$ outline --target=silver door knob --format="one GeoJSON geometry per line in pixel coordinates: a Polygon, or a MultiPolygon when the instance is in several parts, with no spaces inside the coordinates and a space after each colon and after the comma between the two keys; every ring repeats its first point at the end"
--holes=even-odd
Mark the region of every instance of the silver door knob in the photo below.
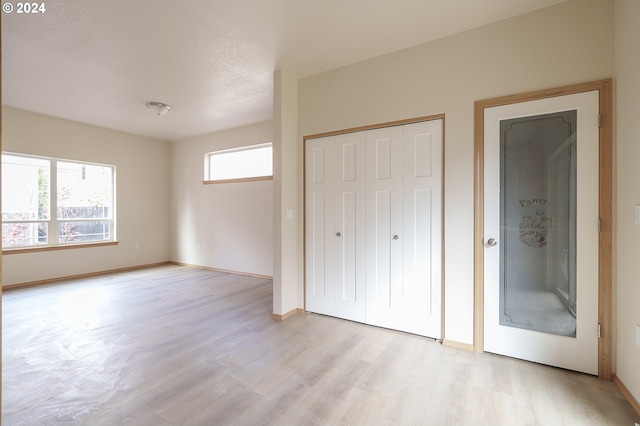
{"type": "Polygon", "coordinates": [[[497,241],[493,238],[491,238],[487,241],[487,245],[490,247],[493,247],[497,245],[497,241]]]}
{"type": "Polygon", "coordinates": [[[394,235],[393,238],[394,240],[398,240],[399,238],[399,236],[398,235],[394,235]]]}
{"type": "Polygon", "coordinates": [[[336,234],[337,237],[340,237],[341,235],[340,231],[339,233],[338,231],[336,234]]]}

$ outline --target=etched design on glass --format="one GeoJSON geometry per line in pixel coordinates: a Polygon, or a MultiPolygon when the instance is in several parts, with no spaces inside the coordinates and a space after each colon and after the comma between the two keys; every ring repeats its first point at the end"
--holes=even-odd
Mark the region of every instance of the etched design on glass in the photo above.
{"type": "Polygon", "coordinates": [[[524,214],[522,217],[522,221],[519,226],[520,230],[520,234],[519,238],[522,243],[530,247],[539,248],[544,247],[547,243],[547,225],[549,221],[544,210],[537,210],[534,217],[530,214],[524,214]]]}

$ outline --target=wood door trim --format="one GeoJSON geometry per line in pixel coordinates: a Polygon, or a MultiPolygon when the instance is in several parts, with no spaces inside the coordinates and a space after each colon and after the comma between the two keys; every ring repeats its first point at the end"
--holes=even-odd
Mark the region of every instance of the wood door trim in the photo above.
{"type": "Polygon", "coordinates": [[[601,336],[598,342],[598,377],[603,380],[613,381],[612,362],[612,244],[613,235],[612,194],[612,163],[613,159],[612,144],[612,79],[597,81],[484,100],[475,102],[474,119],[474,294],[474,338],[473,347],[476,352],[484,352],[484,249],[483,245],[484,231],[484,111],[488,108],[592,91],[599,91],[599,109],[602,121],[599,130],[599,215],[601,222],[598,247],[599,266],[598,289],[598,321],[600,325],[601,336]]]}
{"type": "MultiPolygon", "coordinates": [[[[370,130],[374,130],[389,127],[399,126],[403,125],[435,120],[442,119],[444,124],[445,114],[436,114],[432,115],[400,120],[363,126],[315,134],[304,136],[303,141],[325,137],[342,135],[344,134],[370,130]]],[[[444,140],[444,127],[443,129],[443,142],[444,140]]]]}

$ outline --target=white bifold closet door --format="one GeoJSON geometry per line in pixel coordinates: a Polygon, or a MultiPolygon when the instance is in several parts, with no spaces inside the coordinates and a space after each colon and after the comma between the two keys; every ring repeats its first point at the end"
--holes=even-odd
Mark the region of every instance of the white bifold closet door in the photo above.
{"type": "Polygon", "coordinates": [[[306,152],[306,242],[307,246],[306,253],[307,310],[365,323],[365,142],[364,133],[359,132],[307,141],[306,152]]]}
{"type": "Polygon", "coordinates": [[[436,338],[441,338],[441,291],[442,155],[442,120],[437,120],[367,131],[367,288],[366,323],[436,338]]]}
{"type": "Polygon", "coordinates": [[[442,119],[330,137],[308,140],[306,148],[306,217],[306,310],[441,339],[441,296],[442,148],[442,119]]]}

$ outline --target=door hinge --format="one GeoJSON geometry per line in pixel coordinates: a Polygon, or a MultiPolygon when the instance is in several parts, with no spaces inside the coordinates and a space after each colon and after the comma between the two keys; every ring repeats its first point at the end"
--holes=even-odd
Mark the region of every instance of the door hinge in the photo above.
{"type": "Polygon", "coordinates": [[[600,234],[601,230],[601,220],[602,219],[598,218],[598,231],[600,234]]]}
{"type": "Polygon", "coordinates": [[[602,114],[598,114],[598,128],[601,128],[602,124],[602,114]]]}
{"type": "Polygon", "coordinates": [[[597,337],[600,338],[601,336],[601,325],[599,322],[597,325],[597,337]]]}

